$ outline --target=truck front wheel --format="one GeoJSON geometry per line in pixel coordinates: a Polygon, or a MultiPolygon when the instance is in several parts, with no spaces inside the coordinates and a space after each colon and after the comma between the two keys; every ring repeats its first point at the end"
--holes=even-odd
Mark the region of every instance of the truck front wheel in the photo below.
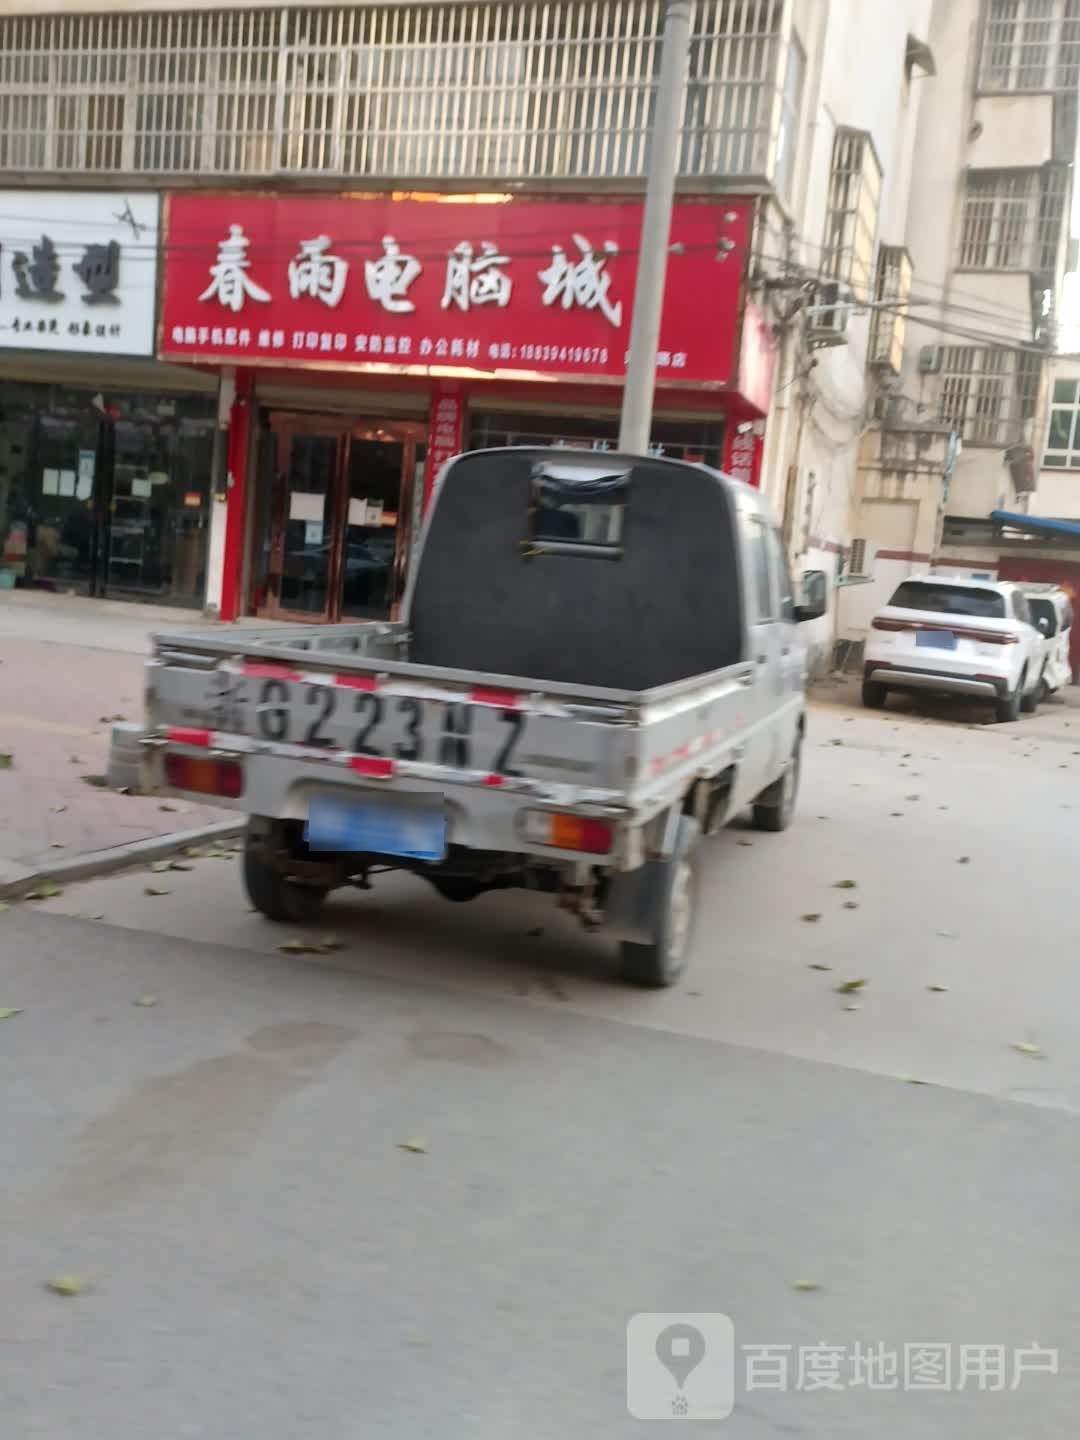
{"type": "Polygon", "coordinates": [[[253,906],[267,918],[278,923],[307,924],[316,919],[329,892],[323,888],[299,884],[285,876],[264,858],[263,846],[249,831],[246,838],[243,862],[243,878],[246,891],[253,906]]]}
{"type": "Polygon", "coordinates": [[[699,827],[692,818],[683,815],[672,854],[664,860],[646,862],[651,873],[652,901],[656,938],[652,943],[643,944],[624,941],[620,946],[623,978],[629,983],[646,988],[664,988],[675,984],[686,969],[693,940],[699,892],[699,827]]]}

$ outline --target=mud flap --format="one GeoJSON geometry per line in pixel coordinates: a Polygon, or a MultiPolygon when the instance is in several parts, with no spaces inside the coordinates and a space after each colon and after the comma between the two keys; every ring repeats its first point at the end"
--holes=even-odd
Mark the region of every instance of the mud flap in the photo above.
{"type": "Polygon", "coordinates": [[[600,931],[613,939],[638,944],[653,944],[660,938],[670,878],[671,858],[679,838],[685,834],[688,848],[695,843],[700,833],[700,827],[694,819],[681,813],[678,807],[672,807],[665,817],[660,857],[646,862],[635,870],[617,873],[611,877],[606,897],[604,922],[600,931]]]}

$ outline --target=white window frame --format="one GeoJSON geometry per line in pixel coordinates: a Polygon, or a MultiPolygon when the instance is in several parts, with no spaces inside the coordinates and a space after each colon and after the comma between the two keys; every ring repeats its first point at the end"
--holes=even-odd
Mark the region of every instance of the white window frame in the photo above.
{"type": "Polygon", "coordinates": [[[954,426],[967,446],[1005,448],[1020,442],[1025,423],[1034,416],[1038,398],[1040,374],[1045,357],[1035,351],[995,345],[945,345],[943,353],[940,406],[940,417],[954,426]]]}
{"type": "Polygon", "coordinates": [[[1072,0],[986,0],[982,39],[979,89],[983,93],[1075,91],[1080,73],[1080,15],[1075,12],[1072,0]]]}
{"type": "Polygon", "coordinates": [[[870,299],[875,277],[874,260],[883,178],[881,166],[869,132],[842,127],[835,134],[829,184],[829,201],[826,218],[822,270],[837,280],[850,284],[858,299],[870,299]]]}
{"type": "Polygon", "coordinates": [[[1080,470],[1080,379],[1059,378],[1051,381],[1049,411],[1042,464],[1043,469],[1080,470]],[[1051,440],[1053,434],[1055,416],[1069,416],[1069,443],[1064,447],[1052,447],[1051,440]],[[1060,400],[1056,398],[1058,387],[1070,384],[1073,394],[1070,400],[1060,400]]]}

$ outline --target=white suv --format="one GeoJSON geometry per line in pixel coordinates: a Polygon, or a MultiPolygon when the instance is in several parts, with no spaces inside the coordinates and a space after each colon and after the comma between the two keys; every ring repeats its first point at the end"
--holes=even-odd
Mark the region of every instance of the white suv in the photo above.
{"type": "Polygon", "coordinates": [[[1037,708],[1042,691],[1045,640],[1035,626],[1026,596],[1016,584],[929,576],[911,577],[900,584],[888,605],[874,616],[865,647],[862,694],[863,704],[874,709],[884,705],[889,691],[921,691],[993,700],[998,721],[1016,721],[1021,709],[1030,713],[1037,708]]]}
{"type": "Polygon", "coordinates": [[[1053,693],[1072,683],[1072,667],[1070,653],[1073,613],[1069,597],[1063,589],[1053,584],[1025,584],[1024,589],[1036,625],[1045,638],[1046,658],[1044,669],[1044,687],[1046,693],[1053,693]]]}

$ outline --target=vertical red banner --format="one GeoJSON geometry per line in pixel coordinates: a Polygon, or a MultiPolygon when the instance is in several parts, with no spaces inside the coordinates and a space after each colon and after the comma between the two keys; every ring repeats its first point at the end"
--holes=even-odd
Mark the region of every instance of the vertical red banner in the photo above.
{"type": "Polygon", "coordinates": [[[728,424],[725,440],[722,467],[732,477],[756,488],[760,486],[764,438],[757,435],[750,429],[741,434],[738,427],[733,421],[728,424]]]}
{"type": "Polygon", "coordinates": [[[425,471],[424,494],[424,509],[426,514],[437,476],[445,463],[462,450],[464,443],[464,397],[459,386],[450,381],[434,384],[432,392],[430,428],[425,471]]]}

